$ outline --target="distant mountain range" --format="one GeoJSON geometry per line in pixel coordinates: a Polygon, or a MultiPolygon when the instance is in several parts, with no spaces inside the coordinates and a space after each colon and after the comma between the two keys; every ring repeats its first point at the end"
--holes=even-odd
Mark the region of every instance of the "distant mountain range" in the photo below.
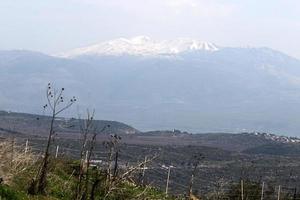
{"type": "Polygon", "coordinates": [[[143,36],[135,38],[113,40],[51,56],[36,52],[19,50],[7,51],[0,51],[0,109],[36,113],[41,114],[45,99],[44,94],[47,83],[52,82],[58,87],[66,87],[66,97],[75,95],[78,99],[78,104],[64,114],[68,116],[77,116],[77,110],[84,111],[86,107],[95,108],[97,119],[117,120],[130,124],[140,130],[167,129],[179,129],[196,133],[201,132],[237,132],[250,131],[271,132],[288,135],[299,135],[300,125],[300,61],[282,53],[268,48],[241,48],[221,47],[215,44],[191,39],[183,39],[164,41],[157,41],[143,36]]]}

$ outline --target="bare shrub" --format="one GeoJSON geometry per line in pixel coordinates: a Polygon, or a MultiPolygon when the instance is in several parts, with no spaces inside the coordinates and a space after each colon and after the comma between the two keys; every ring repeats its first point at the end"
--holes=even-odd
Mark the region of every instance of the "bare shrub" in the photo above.
{"type": "Polygon", "coordinates": [[[5,140],[0,142],[0,178],[2,178],[4,182],[8,184],[13,180],[11,179],[21,173],[35,164],[37,160],[37,156],[36,156],[27,149],[25,151],[25,147],[21,145],[16,145],[14,141],[15,140],[8,141],[10,140],[5,140]]]}

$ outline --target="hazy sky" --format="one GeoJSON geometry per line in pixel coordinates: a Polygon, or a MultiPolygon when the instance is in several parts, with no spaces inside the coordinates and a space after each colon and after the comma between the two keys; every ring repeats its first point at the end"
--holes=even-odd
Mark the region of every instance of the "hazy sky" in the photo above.
{"type": "Polygon", "coordinates": [[[131,37],[139,35],[146,35],[156,39],[173,39],[179,37],[190,37],[215,43],[222,46],[267,46],[287,53],[300,59],[300,0],[0,0],[0,49],[26,49],[40,51],[47,53],[55,53],[117,37],[131,37]]]}

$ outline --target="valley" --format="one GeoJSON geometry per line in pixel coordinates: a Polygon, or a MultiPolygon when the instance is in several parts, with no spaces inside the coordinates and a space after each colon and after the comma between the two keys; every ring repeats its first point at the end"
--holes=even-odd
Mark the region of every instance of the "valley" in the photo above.
{"type": "MultiPolygon", "coordinates": [[[[132,127],[122,123],[113,121],[95,121],[99,129],[108,124],[112,126],[104,132],[97,135],[97,141],[92,159],[100,161],[105,166],[107,151],[102,142],[110,140],[111,134],[116,134],[122,138],[119,145],[120,152],[119,163],[120,168],[143,161],[145,157],[149,157],[158,154],[157,158],[146,167],[144,182],[164,190],[166,184],[167,168],[172,165],[169,185],[171,194],[181,194],[187,191],[195,155],[203,155],[195,181],[196,194],[208,195],[217,191],[226,191],[230,185],[238,183],[240,179],[258,182],[263,181],[271,187],[284,186],[287,193],[294,188],[300,186],[300,161],[299,157],[300,151],[299,139],[295,138],[264,133],[241,133],[237,134],[225,133],[212,133],[192,134],[178,130],[166,131],[156,131],[142,132],[132,127]]],[[[50,117],[45,116],[7,112],[2,111],[0,117],[0,137],[13,139],[23,146],[28,139],[30,148],[33,152],[42,153],[45,145],[50,117]]],[[[53,155],[59,145],[59,157],[79,158],[80,136],[79,120],[72,118],[60,118],[55,124],[57,133],[51,150],[53,155]]]]}

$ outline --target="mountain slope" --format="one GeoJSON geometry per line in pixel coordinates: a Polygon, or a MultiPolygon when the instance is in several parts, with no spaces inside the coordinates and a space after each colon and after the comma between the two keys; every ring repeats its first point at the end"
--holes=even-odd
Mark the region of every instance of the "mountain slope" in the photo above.
{"type": "MultiPolygon", "coordinates": [[[[0,111],[0,132],[11,134],[24,136],[28,135],[32,135],[47,136],[48,134],[51,117],[47,116],[29,114],[23,113],[19,113],[0,111]]],[[[57,118],[55,122],[55,127],[56,131],[63,135],[60,137],[74,137],[74,135],[77,139],[80,132],[80,128],[83,123],[82,121],[74,118],[57,118]]],[[[108,134],[115,134],[122,135],[139,133],[138,130],[126,124],[119,122],[115,121],[101,120],[95,120],[94,125],[99,132],[104,126],[109,125],[109,130],[102,132],[108,134]]]]}
{"type": "Polygon", "coordinates": [[[300,128],[300,61],[279,52],[266,48],[229,48],[223,47],[213,51],[200,49],[191,50],[190,46],[185,50],[168,56],[153,56],[118,54],[113,55],[85,54],[70,58],[54,57],[34,52],[20,51],[0,51],[0,109],[40,113],[45,102],[44,89],[48,82],[53,82],[57,87],[66,87],[66,95],[75,96],[79,99],[78,104],[66,113],[67,116],[76,116],[77,109],[84,111],[86,107],[96,108],[96,118],[120,121],[131,124],[140,130],[163,129],[178,129],[196,132],[227,132],[258,131],[273,132],[283,134],[297,135],[300,128]]]}

